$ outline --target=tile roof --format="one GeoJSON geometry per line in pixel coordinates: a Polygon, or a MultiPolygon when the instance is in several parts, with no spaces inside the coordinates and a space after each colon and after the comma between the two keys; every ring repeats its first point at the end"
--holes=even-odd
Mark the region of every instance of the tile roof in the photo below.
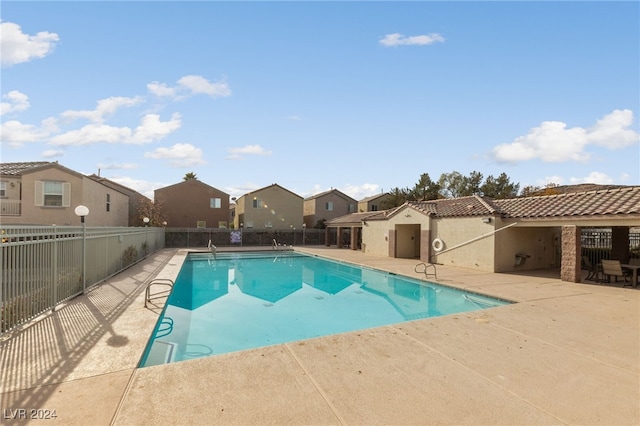
{"type": "Polygon", "coordinates": [[[473,196],[463,197],[451,199],[444,199],[416,202],[410,202],[409,205],[426,214],[432,214],[437,217],[455,217],[470,216],[493,215],[498,213],[495,207],[491,203],[490,199],[475,195],[473,196]]]}
{"type": "Polygon", "coordinates": [[[0,175],[9,175],[20,176],[26,171],[36,168],[56,163],[49,162],[45,161],[39,162],[26,162],[4,163],[0,163],[0,175]]]}
{"type": "Polygon", "coordinates": [[[504,218],[539,218],[577,216],[602,216],[640,214],[640,186],[612,189],[544,196],[495,200],[491,201],[501,212],[504,218]]]}
{"type": "Polygon", "coordinates": [[[378,211],[374,212],[365,212],[353,213],[334,218],[327,221],[326,222],[327,225],[335,225],[358,224],[364,220],[384,219],[387,217],[385,215],[386,211],[378,211]]]}
{"type": "Polygon", "coordinates": [[[325,195],[333,193],[349,201],[356,201],[356,200],[344,193],[336,189],[332,189],[313,195],[309,197],[305,198],[305,200],[310,200],[319,198],[325,195]]]}

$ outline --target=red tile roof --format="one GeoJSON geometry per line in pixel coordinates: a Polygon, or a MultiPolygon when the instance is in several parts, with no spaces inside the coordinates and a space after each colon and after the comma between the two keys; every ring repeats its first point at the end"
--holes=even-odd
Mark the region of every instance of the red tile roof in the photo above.
{"type": "Polygon", "coordinates": [[[507,218],[534,218],[580,216],[606,216],[624,214],[640,214],[640,187],[623,187],[623,188],[603,190],[535,197],[528,197],[497,200],[493,200],[493,204],[501,211],[503,216],[507,218]]]}

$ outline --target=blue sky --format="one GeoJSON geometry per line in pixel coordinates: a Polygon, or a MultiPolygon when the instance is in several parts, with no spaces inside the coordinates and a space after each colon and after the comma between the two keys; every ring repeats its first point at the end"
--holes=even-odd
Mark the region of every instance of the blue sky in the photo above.
{"type": "Polygon", "coordinates": [[[154,189],[180,182],[185,174],[193,171],[201,181],[236,196],[275,183],[305,197],[334,187],[358,199],[397,187],[412,187],[424,172],[436,181],[442,173],[480,171],[485,177],[504,173],[521,185],[591,183],[640,185],[640,8],[638,2],[65,2],[3,1],[1,10],[2,100],[1,162],[54,161],[85,174],[98,173],[152,197],[154,189]]]}

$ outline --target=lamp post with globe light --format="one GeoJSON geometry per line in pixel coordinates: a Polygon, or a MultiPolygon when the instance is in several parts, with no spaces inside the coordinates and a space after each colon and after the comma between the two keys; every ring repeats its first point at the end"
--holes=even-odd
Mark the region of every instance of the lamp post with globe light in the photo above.
{"type": "Polygon", "coordinates": [[[82,271],[83,293],[84,293],[86,289],[86,229],[85,218],[89,213],[89,208],[83,205],[79,205],[75,208],[74,213],[80,218],[82,226],[82,271]]]}
{"type": "Polygon", "coordinates": [[[147,228],[150,221],[151,220],[147,217],[144,217],[143,220],[145,228],[145,240],[144,251],[145,251],[144,255],[146,258],[148,251],[148,232],[147,228]]]}

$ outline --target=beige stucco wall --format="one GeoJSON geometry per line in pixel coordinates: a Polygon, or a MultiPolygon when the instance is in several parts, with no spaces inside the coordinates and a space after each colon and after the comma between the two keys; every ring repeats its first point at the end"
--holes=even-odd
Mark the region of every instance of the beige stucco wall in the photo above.
{"type": "Polygon", "coordinates": [[[236,209],[236,220],[239,224],[241,218],[245,229],[265,229],[280,230],[296,228],[297,229],[302,229],[303,219],[303,198],[287,190],[278,186],[269,186],[269,187],[250,193],[239,198],[236,209]],[[262,207],[256,208],[253,207],[253,201],[254,197],[263,201],[262,207]]]}
{"type": "Polygon", "coordinates": [[[495,254],[496,272],[519,271],[556,267],[560,267],[560,239],[561,229],[557,227],[527,227],[515,226],[495,234],[495,254]],[[522,264],[516,266],[516,254],[524,254],[528,256],[522,264]]]}
{"type": "Polygon", "coordinates": [[[362,226],[362,239],[364,251],[374,255],[387,256],[391,255],[396,257],[409,258],[416,258],[420,257],[421,247],[425,242],[421,240],[421,235],[430,230],[430,221],[428,216],[409,207],[405,207],[399,211],[387,220],[378,220],[366,221],[366,225],[362,226]],[[391,233],[395,233],[396,248],[390,248],[389,238],[391,233]]]}
{"type": "MultiPolygon", "coordinates": [[[[87,226],[123,226],[125,227],[129,225],[129,197],[125,194],[116,191],[84,176],[82,182],[82,203],[88,207],[90,211],[89,215],[85,219],[87,226]],[[107,194],[109,194],[110,204],[109,212],[107,210],[107,194]]],[[[76,224],[78,219],[73,212],[76,224]]],[[[72,212],[76,205],[72,204],[72,212]]]]}
{"type": "Polygon", "coordinates": [[[443,241],[444,247],[440,254],[432,250],[432,262],[440,264],[475,269],[485,271],[493,271],[494,265],[494,241],[492,236],[471,241],[494,230],[494,220],[490,223],[484,223],[481,217],[458,217],[456,218],[441,218],[432,220],[432,231],[431,235],[432,241],[437,238],[443,241]],[[446,250],[460,246],[450,251],[446,250]]]}

